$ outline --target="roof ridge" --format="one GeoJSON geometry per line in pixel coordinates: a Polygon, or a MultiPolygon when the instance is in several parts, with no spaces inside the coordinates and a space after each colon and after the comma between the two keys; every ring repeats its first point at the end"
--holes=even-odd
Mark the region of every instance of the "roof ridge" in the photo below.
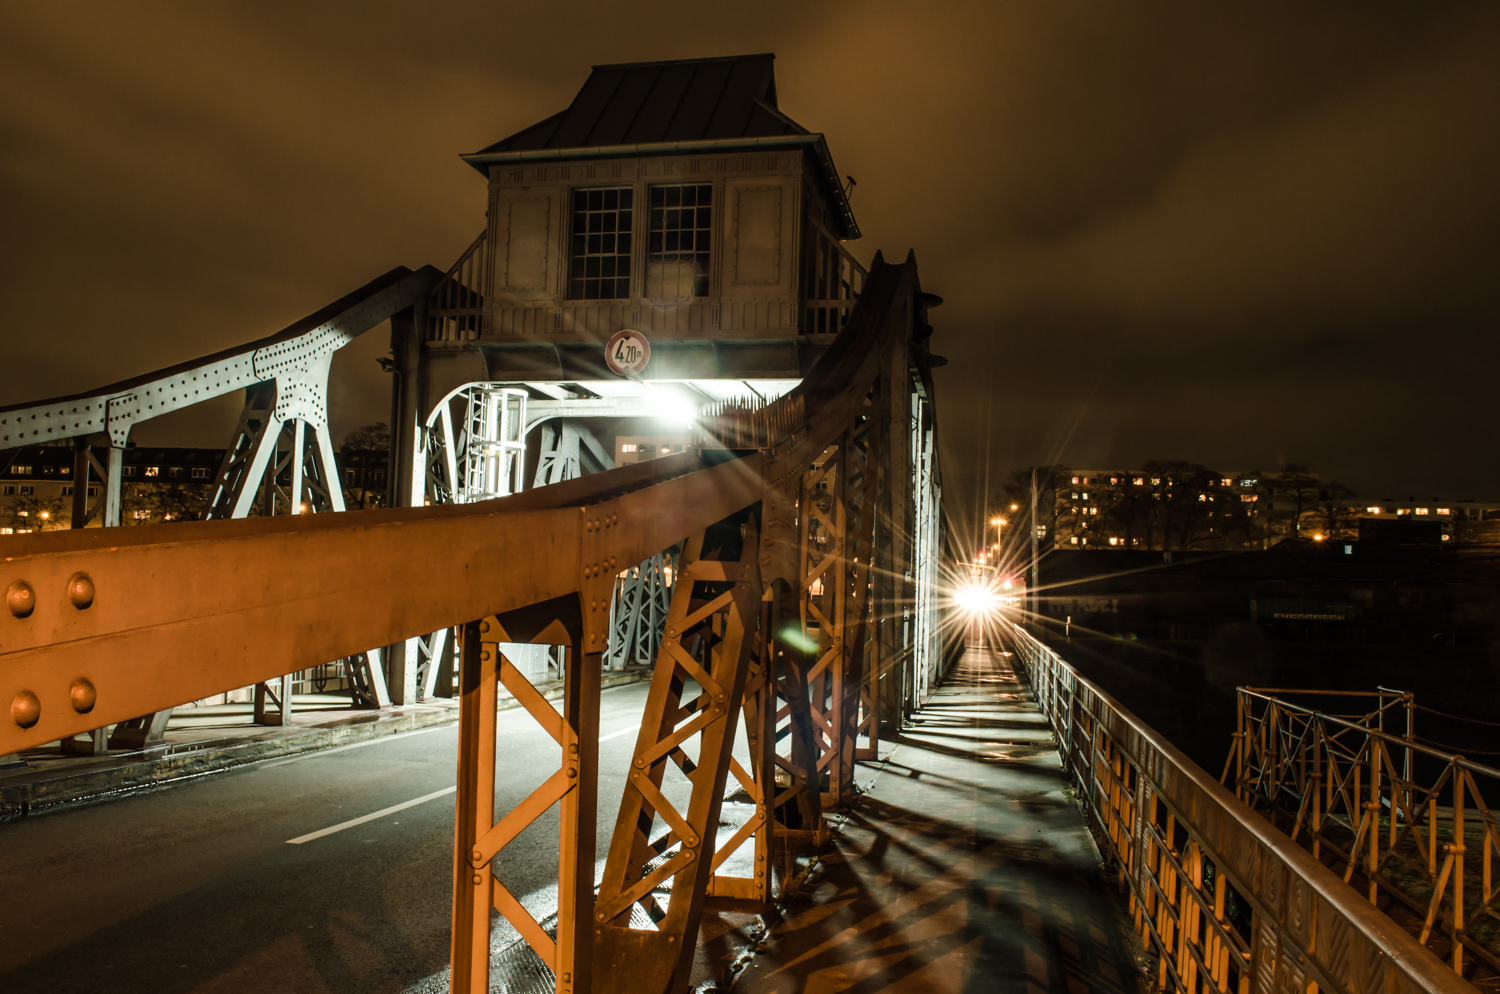
{"type": "Polygon", "coordinates": [[[738,61],[763,58],[775,59],[774,52],[766,52],[752,54],[650,61],[592,65],[591,70],[610,70],[655,67],[730,61],[738,61]]]}

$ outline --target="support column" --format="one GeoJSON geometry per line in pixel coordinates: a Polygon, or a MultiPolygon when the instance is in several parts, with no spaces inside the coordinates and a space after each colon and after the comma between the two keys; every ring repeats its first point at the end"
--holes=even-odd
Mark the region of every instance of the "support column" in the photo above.
{"type": "Polygon", "coordinates": [[[292,420],[291,429],[290,476],[288,494],[290,506],[289,514],[302,514],[304,503],[308,504],[308,510],[312,510],[311,501],[304,501],[304,462],[306,434],[304,421],[292,420]]]}
{"type": "Polygon", "coordinates": [[[117,527],[121,525],[122,511],[122,482],[124,446],[111,445],[108,458],[107,478],[105,482],[104,507],[104,518],[102,523],[104,527],[117,527]]]}
{"type": "Polygon", "coordinates": [[[78,529],[86,527],[88,516],[88,489],[90,470],[89,447],[83,437],[74,440],[73,489],[71,507],[71,528],[78,529]]]}
{"type": "Polygon", "coordinates": [[[575,645],[568,648],[564,684],[564,767],[569,778],[578,785],[561,799],[558,883],[558,927],[556,939],[556,991],[560,994],[588,994],[593,988],[594,928],[594,880],[596,857],[599,715],[603,653],[584,653],[577,647],[583,642],[581,628],[574,636],[575,645]]]}
{"type": "Polygon", "coordinates": [[[392,385],[387,505],[392,507],[415,506],[421,503],[424,480],[418,461],[422,385],[420,376],[421,352],[421,333],[425,324],[425,301],[391,317],[392,385]]]}
{"type": "Polygon", "coordinates": [[[481,646],[480,622],[464,624],[460,638],[461,665],[460,669],[459,728],[450,986],[451,994],[489,994],[489,947],[491,927],[492,881],[489,864],[476,869],[471,863],[471,855],[494,823],[495,737],[497,719],[498,651],[494,645],[481,646]]]}
{"type": "Polygon", "coordinates": [[[387,646],[384,654],[386,662],[386,677],[388,681],[390,703],[396,705],[416,703],[418,689],[417,676],[419,657],[419,651],[414,638],[387,646]]]}

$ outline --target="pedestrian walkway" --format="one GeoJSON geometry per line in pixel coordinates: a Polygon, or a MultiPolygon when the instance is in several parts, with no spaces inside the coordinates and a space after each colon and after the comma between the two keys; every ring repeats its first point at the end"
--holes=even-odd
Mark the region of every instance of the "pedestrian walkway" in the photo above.
{"type": "Polygon", "coordinates": [[[1073,802],[1047,724],[1009,653],[970,648],[902,736],[835,837],[825,861],[734,983],[735,994],[851,992],[991,992],[1128,994],[1142,988],[1127,928],[1099,869],[1097,851],[1073,802]]]}

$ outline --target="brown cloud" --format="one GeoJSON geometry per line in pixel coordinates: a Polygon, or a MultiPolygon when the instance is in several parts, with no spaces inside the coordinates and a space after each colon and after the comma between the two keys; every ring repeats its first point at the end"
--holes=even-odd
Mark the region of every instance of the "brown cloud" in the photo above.
{"type": "MultiPolygon", "coordinates": [[[[1495,322],[1500,19],[1481,5],[1278,4],[776,3],[742,9],[693,3],[552,5],[288,3],[94,3],[13,8],[0,46],[0,202],[7,220],[0,261],[9,361],[0,368],[0,396],[12,402],[97,384],[270,332],[394,265],[447,264],[482,225],[483,182],[455,157],[563,107],[594,62],[776,50],[781,104],[797,120],[828,133],[839,166],[860,180],[853,203],[866,233],[857,253],[917,251],[925,284],[950,302],[938,313],[946,467],[955,496],[981,492],[983,472],[1051,457],[1101,464],[1177,455],[1228,467],[1307,460],[1361,488],[1500,494],[1500,476],[1464,430],[1486,416],[1495,322]]],[[[384,413],[383,380],[364,354],[342,363],[335,397],[344,427],[384,413]]],[[[158,430],[210,444],[229,430],[201,417],[158,430]]]]}

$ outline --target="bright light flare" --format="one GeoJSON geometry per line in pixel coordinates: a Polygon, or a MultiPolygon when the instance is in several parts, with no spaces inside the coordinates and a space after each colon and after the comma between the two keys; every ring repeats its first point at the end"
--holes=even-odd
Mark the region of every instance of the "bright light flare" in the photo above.
{"type": "Polygon", "coordinates": [[[960,608],[971,616],[986,616],[996,614],[1002,605],[1002,599],[989,583],[979,578],[960,585],[955,592],[954,598],[960,608]]]}
{"type": "Polygon", "coordinates": [[[698,415],[698,407],[691,398],[679,391],[668,387],[659,387],[648,391],[646,400],[654,418],[660,421],[691,428],[698,415]]]}

